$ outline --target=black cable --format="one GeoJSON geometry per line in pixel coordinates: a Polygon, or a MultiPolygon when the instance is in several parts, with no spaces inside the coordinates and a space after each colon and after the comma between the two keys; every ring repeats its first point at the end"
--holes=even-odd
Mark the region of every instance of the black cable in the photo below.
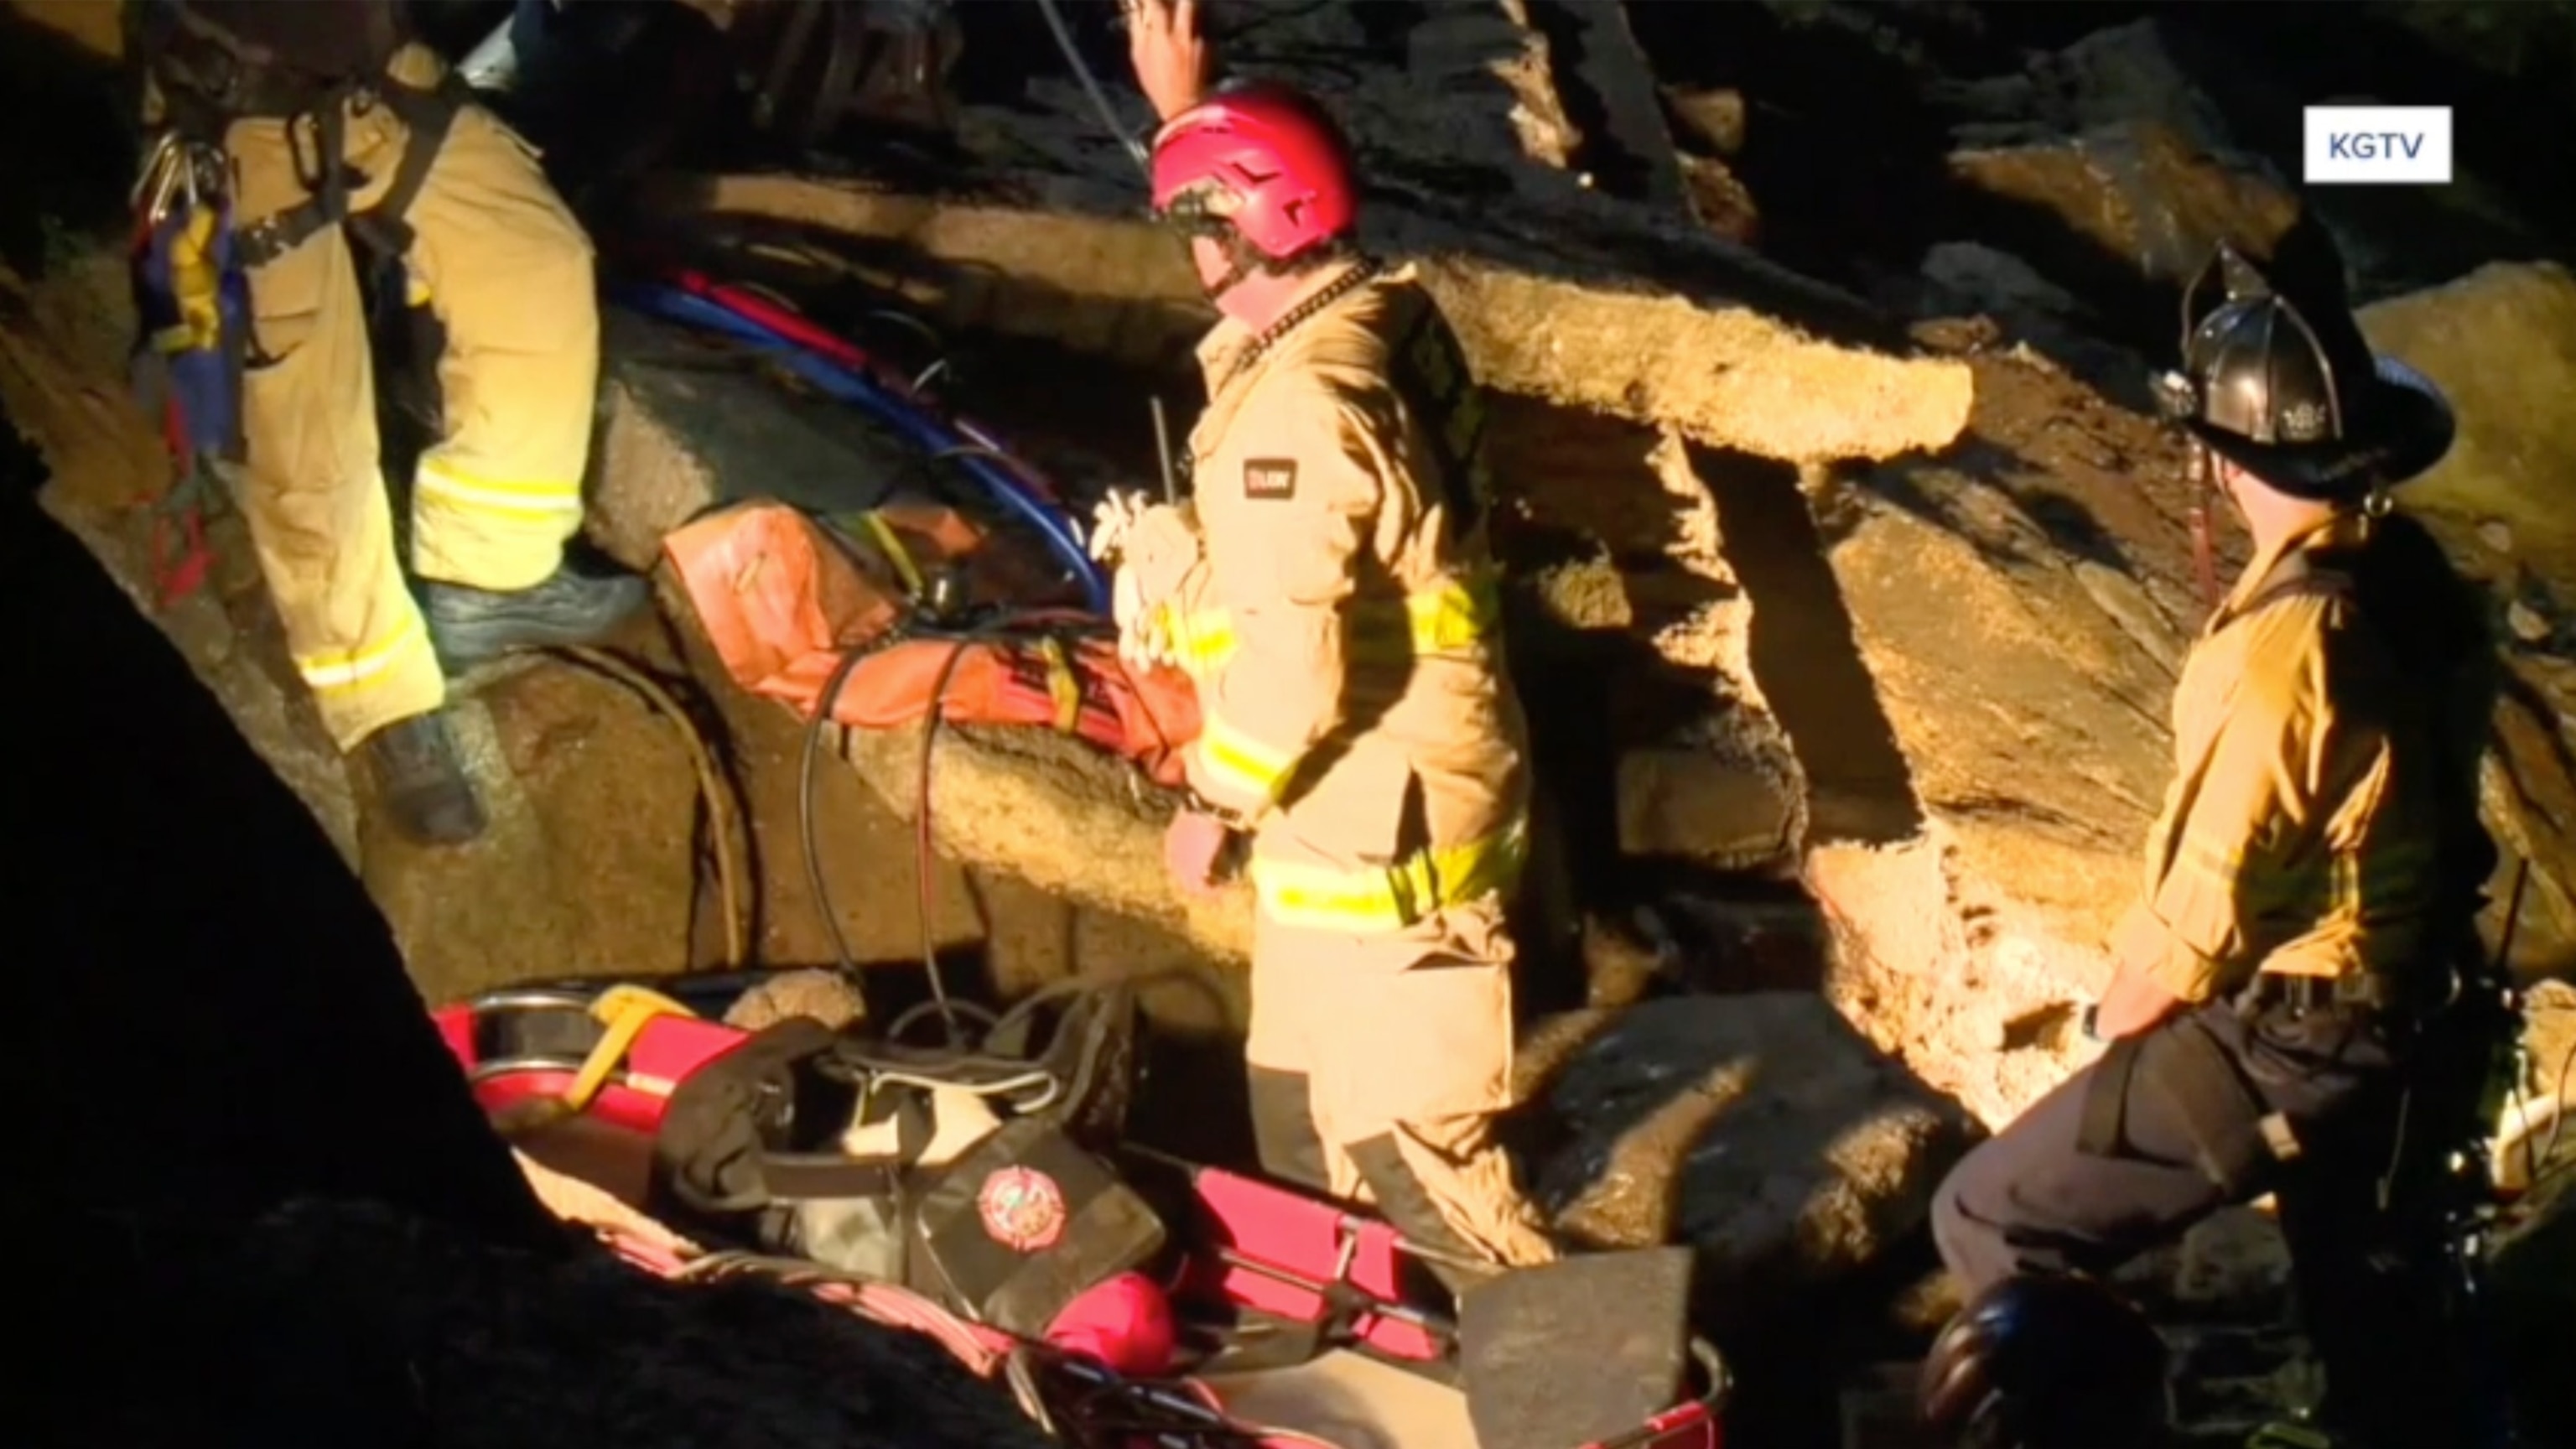
{"type": "Polygon", "coordinates": [[[841,971],[856,985],[861,972],[833,901],[819,854],[814,805],[815,766],[821,735],[842,690],[858,663],[900,635],[892,631],[878,639],[846,651],[826,680],[804,733],[799,774],[799,827],[810,894],[827,927],[841,971]]]}
{"type": "Polygon", "coordinates": [[[968,637],[954,642],[936,678],[924,717],[916,785],[916,864],[922,957],[935,1007],[944,1024],[951,1047],[963,1044],[957,1013],[949,998],[936,950],[934,860],[931,808],[932,770],[935,741],[947,691],[959,665],[976,641],[968,637]]]}
{"type": "MultiPolygon", "coordinates": [[[[919,842],[927,840],[929,828],[928,795],[930,748],[949,682],[968,645],[1035,633],[1057,637],[1109,631],[1095,616],[1067,610],[1026,610],[1003,613],[969,626],[946,626],[917,617],[845,652],[826,680],[806,725],[800,758],[798,815],[809,889],[816,909],[824,918],[841,970],[856,983],[861,971],[845,932],[822,865],[815,822],[815,769],[821,735],[853,669],[866,657],[910,639],[947,639],[959,644],[943,667],[926,715],[918,800],[919,842]]],[[[927,871],[923,871],[921,928],[934,1005],[950,1029],[951,1045],[956,1045],[956,1004],[950,1001],[936,960],[927,871]]]]}

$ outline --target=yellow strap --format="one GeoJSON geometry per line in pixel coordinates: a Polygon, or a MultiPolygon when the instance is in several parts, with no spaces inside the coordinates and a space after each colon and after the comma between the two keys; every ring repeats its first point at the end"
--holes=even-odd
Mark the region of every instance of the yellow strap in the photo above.
{"type": "Polygon", "coordinates": [[[895,569],[908,594],[918,597],[926,592],[923,575],[896,533],[878,509],[868,509],[857,516],[895,569]]]}
{"type": "Polygon", "coordinates": [[[1078,726],[1082,701],[1079,681],[1059,640],[1050,636],[1040,640],[1041,651],[1047,665],[1049,693],[1057,710],[1052,724],[1059,732],[1072,733],[1078,726]]]}
{"type": "Polygon", "coordinates": [[[160,352],[172,353],[213,348],[220,341],[220,277],[211,252],[216,211],[211,207],[199,206],[192,213],[169,249],[169,281],[180,318],[174,325],[153,333],[152,344],[160,352]]]}
{"type": "Polygon", "coordinates": [[[1255,856],[1250,873],[1264,912],[1281,924],[1353,934],[1376,934],[1400,930],[1443,909],[1464,905],[1513,888],[1526,855],[1526,830],[1520,823],[1475,841],[1421,851],[1390,867],[1347,872],[1255,856]]]}
{"type": "Polygon", "coordinates": [[[590,1007],[591,1016],[605,1025],[605,1032],[561,1097],[567,1109],[576,1113],[585,1109],[620,1065],[645,1026],[657,1016],[694,1017],[695,1013],[676,1000],[639,986],[620,984],[609,987],[590,1007]]]}

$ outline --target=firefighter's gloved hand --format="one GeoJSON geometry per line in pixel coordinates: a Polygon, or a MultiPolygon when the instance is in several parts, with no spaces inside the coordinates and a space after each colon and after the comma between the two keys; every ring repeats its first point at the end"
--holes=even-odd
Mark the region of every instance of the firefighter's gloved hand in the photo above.
{"type": "Polygon", "coordinates": [[[1193,558],[1197,548],[1197,531],[1194,516],[1186,507],[1156,502],[1143,490],[1113,490],[1094,508],[1089,553],[1099,562],[1124,565],[1151,561],[1184,546],[1193,558]]]}
{"type": "Polygon", "coordinates": [[[1178,661],[1172,638],[1169,605],[1200,558],[1200,541],[1193,516],[1183,508],[1147,501],[1143,493],[1115,493],[1096,510],[1092,550],[1095,558],[1116,562],[1112,588],[1113,616],[1120,630],[1120,657],[1138,668],[1178,661]]]}
{"type": "Polygon", "coordinates": [[[1118,559],[1124,538],[1150,501],[1141,490],[1112,490],[1094,507],[1088,550],[1094,561],[1113,565],[1118,559]]]}

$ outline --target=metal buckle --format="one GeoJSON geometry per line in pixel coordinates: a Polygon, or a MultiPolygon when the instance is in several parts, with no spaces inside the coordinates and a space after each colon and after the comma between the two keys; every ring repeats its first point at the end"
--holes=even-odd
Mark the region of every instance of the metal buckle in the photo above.
{"type": "Polygon", "coordinates": [[[2157,409],[2168,421],[2181,422],[2197,416],[2202,409],[2199,385],[2183,371],[2167,369],[2150,375],[2149,384],[2157,409]]]}

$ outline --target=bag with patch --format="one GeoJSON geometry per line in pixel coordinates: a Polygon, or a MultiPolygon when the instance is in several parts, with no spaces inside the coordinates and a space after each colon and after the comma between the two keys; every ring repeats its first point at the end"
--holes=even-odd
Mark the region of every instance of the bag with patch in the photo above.
{"type": "Polygon", "coordinates": [[[908,1285],[950,1302],[980,1321],[1025,1337],[1041,1337],[1068,1305],[1089,1288],[1156,1258],[1166,1242],[1166,1227],[1152,1207],[1107,1164],[1042,1117],[1023,1117],[1009,1121],[940,1173],[912,1210],[907,1272],[908,1285]]]}
{"type": "Polygon", "coordinates": [[[979,1052],[909,1049],[845,1036],[809,1018],[791,1018],[753,1035],[684,1079],[671,1092],[656,1145],[651,1210],[685,1232],[929,1292],[962,1311],[1015,1332],[1036,1334],[1082,1290],[1151,1259],[1165,1242],[1162,1221],[1085,1143],[1110,1145],[1122,1132],[1134,1074],[1135,999],[1131,988],[1066,985],[1035,995],[998,1021],[979,1052]]]}

